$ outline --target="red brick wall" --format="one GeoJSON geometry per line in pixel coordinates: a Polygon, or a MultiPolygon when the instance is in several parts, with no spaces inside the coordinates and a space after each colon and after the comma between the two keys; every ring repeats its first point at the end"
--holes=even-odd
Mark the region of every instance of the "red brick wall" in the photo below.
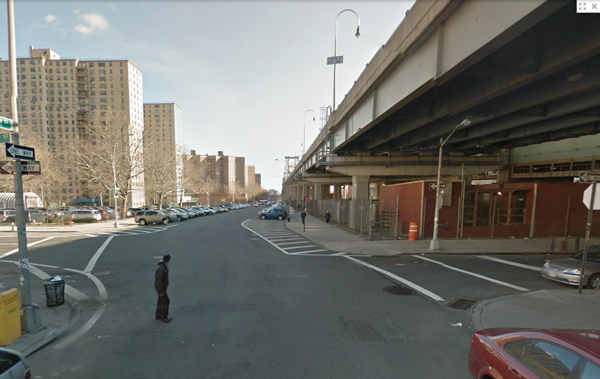
{"type": "Polygon", "coordinates": [[[381,187],[381,202],[383,209],[395,209],[395,205],[398,198],[399,198],[398,217],[402,224],[401,234],[408,234],[409,224],[411,222],[417,222],[420,230],[421,218],[421,210],[422,190],[423,182],[419,181],[417,182],[404,183],[393,185],[389,185],[381,187]]]}

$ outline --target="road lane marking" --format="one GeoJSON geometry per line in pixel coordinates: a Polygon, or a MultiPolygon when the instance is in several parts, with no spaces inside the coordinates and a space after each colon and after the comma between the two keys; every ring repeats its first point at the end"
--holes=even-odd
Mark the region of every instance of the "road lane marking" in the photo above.
{"type": "MultiPolygon", "coordinates": [[[[52,277],[45,272],[34,266],[40,266],[52,268],[60,268],[55,266],[36,264],[31,264],[29,269],[30,273],[43,280],[50,278],[52,277]]],[[[90,298],[82,292],[67,284],[65,284],[65,293],[73,298],[78,301],[79,301],[90,298]]],[[[4,260],[0,260],[2,262],[16,264],[18,267],[20,262],[16,261],[4,260]]]]}
{"type": "MultiPolygon", "coordinates": [[[[30,247],[49,240],[53,239],[55,237],[48,237],[48,238],[31,243],[26,246],[29,247],[30,247]]],[[[17,249],[12,250],[2,255],[0,255],[0,259],[2,259],[10,255],[17,253],[19,251],[18,247],[17,249]]]]}
{"type": "Polygon", "coordinates": [[[63,340],[60,341],[53,347],[57,349],[63,348],[75,340],[79,338],[92,328],[105,311],[106,307],[102,306],[102,307],[98,308],[89,320],[84,324],[82,328],[75,333],[68,336],[63,340]]]}
{"type": "Polygon", "coordinates": [[[96,263],[100,257],[107,246],[113,238],[113,236],[110,236],[101,246],[90,260],[88,264],[84,270],[85,273],[91,273],[96,263]]]}
{"type": "Polygon", "coordinates": [[[290,253],[286,252],[286,251],[279,247],[268,239],[262,236],[262,235],[255,231],[245,225],[245,222],[244,222],[240,225],[243,227],[248,230],[252,233],[258,236],[277,249],[287,255],[290,255],[290,253]]]}
{"type": "Polygon", "coordinates": [[[510,261],[498,258],[487,256],[477,256],[478,258],[490,261],[492,261],[505,264],[530,270],[534,271],[541,272],[541,267],[538,267],[524,264],[510,261]]]}
{"type": "MultiPolygon", "coordinates": [[[[328,251],[325,249],[320,249],[316,250],[304,251],[302,252],[292,253],[292,255],[299,255],[312,253],[319,252],[328,251]]],[[[337,254],[333,254],[334,257],[337,254]]]]}
{"type": "Polygon", "coordinates": [[[307,240],[303,238],[296,238],[292,239],[271,239],[269,240],[277,244],[289,242],[287,241],[293,241],[297,243],[299,242],[302,243],[307,242],[307,240]]]}
{"type": "Polygon", "coordinates": [[[281,243],[277,243],[278,246],[286,245],[299,244],[307,242],[305,241],[298,241],[296,242],[291,242],[281,243]]]}
{"type": "Polygon", "coordinates": [[[353,257],[347,255],[342,256],[356,263],[360,264],[378,272],[387,276],[401,283],[430,298],[436,301],[441,302],[445,301],[443,298],[432,292],[408,280],[398,276],[392,273],[370,264],[362,261],[353,257]]]}
{"type": "Polygon", "coordinates": [[[100,298],[102,300],[106,300],[108,297],[106,289],[102,282],[94,275],[88,272],[86,272],[79,270],[67,268],[64,269],[67,271],[69,271],[84,275],[90,279],[96,286],[99,292],[100,298]]]}
{"type": "Polygon", "coordinates": [[[287,247],[283,249],[287,251],[289,250],[305,248],[314,248],[317,246],[311,245],[303,245],[305,246],[301,246],[287,247]]]}
{"type": "Polygon", "coordinates": [[[433,263],[449,269],[455,271],[463,273],[467,275],[473,276],[487,281],[507,287],[520,291],[525,292],[530,291],[529,289],[522,287],[491,278],[462,269],[448,265],[442,262],[437,261],[432,259],[417,255],[412,255],[413,257],[433,263]]]}

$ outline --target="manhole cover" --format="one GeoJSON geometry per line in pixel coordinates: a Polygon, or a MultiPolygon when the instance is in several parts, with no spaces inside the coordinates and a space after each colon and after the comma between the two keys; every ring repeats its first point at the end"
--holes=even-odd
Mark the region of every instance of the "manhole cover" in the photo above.
{"type": "Polygon", "coordinates": [[[472,308],[477,302],[477,301],[466,299],[459,298],[451,301],[447,304],[448,307],[456,309],[464,310],[468,310],[472,308]]]}
{"type": "Polygon", "coordinates": [[[389,293],[397,295],[414,295],[415,291],[409,288],[404,287],[400,286],[388,286],[390,287],[385,287],[384,290],[389,293]]]}
{"type": "Polygon", "coordinates": [[[103,276],[107,275],[111,273],[111,271],[105,271],[101,272],[95,273],[92,275],[99,276],[103,276]]]}

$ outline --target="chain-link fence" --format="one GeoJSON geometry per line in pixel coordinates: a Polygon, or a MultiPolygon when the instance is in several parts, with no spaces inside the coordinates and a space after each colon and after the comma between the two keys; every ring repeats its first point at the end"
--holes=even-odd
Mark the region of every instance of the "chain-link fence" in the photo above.
{"type": "MultiPolygon", "coordinates": [[[[334,224],[345,229],[368,239],[394,239],[398,237],[401,230],[398,220],[398,203],[387,203],[368,199],[340,200],[331,200],[312,200],[306,203],[307,213],[319,219],[325,221],[326,212],[329,211],[331,215],[330,223],[334,224]]],[[[298,205],[303,206],[301,201],[291,202],[291,206],[298,210],[298,205]]]]}

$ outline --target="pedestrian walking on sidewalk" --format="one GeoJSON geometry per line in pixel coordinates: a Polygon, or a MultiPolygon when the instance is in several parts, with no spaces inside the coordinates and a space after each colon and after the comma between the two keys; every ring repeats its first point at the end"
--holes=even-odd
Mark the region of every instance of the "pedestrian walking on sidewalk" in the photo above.
{"type": "Polygon", "coordinates": [[[169,283],[168,275],[169,273],[168,267],[171,257],[169,254],[163,256],[163,259],[158,264],[155,274],[155,289],[158,295],[158,299],[155,314],[155,319],[167,323],[168,323],[172,320],[168,316],[170,300],[167,294],[167,290],[169,283]]]}
{"type": "Polygon", "coordinates": [[[302,224],[305,224],[305,220],[307,213],[306,214],[306,209],[304,209],[301,213],[300,215],[302,220],[302,224]]]}
{"type": "Polygon", "coordinates": [[[329,210],[327,210],[325,216],[325,221],[328,225],[331,218],[331,215],[329,210]]]}

